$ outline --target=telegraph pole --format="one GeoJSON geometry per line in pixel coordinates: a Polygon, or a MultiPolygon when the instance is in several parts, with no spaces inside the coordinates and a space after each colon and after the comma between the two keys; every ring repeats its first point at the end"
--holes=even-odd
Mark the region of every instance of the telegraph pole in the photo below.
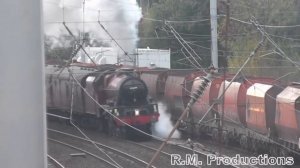
{"type": "MultiPolygon", "coordinates": [[[[226,37],[224,38],[225,44],[225,48],[223,54],[224,59],[223,70],[223,77],[225,82],[226,78],[226,69],[227,63],[228,45],[228,33],[230,18],[230,0],[226,0],[225,2],[226,8],[226,12],[225,29],[224,36],[226,37]]],[[[224,99],[225,95],[221,100],[222,105],[221,108],[221,112],[219,128],[219,140],[222,141],[222,137],[225,136],[223,139],[225,144],[225,146],[227,142],[225,142],[228,137],[228,135],[227,134],[223,134],[226,132],[223,132],[224,118],[225,113],[224,110],[225,110],[224,108],[225,104],[224,99]]],[[[225,92],[226,86],[224,81],[223,89],[224,93],[225,92]]],[[[222,153],[222,148],[220,148],[219,151],[219,153],[222,153]]]]}
{"type": "Polygon", "coordinates": [[[217,0],[210,0],[210,6],[211,30],[211,59],[213,67],[217,70],[218,70],[218,48],[217,31],[217,0]]]}
{"type": "MultiPolygon", "coordinates": [[[[225,43],[224,56],[223,54],[224,60],[224,67],[223,74],[225,80],[226,77],[226,69],[225,64],[227,63],[228,47],[228,33],[230,18],[230,0],[226,0],[226,12],[225,29],[225,40],[224,38],[225,43]]],[[[221,122],[223,126],[224,114],[224,100],[222,100],[222,111],[221,122]]],[[[224,86],[223,90],[225,90],[225,83],[224,86]]]]}

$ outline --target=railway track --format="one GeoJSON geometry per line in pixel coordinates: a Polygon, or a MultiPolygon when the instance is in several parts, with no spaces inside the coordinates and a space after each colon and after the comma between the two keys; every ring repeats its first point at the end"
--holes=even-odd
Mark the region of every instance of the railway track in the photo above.
{"type": "MultiPolygon", "coordinates": [[[[139,164],[135,166],[140,166],[144,167],[149,163],[133,155],[131,155],[127,153],[112,147],[111,147],[99,142],[95,142],[95,143],[98,147],[103,149],[107,152],[113,153],[122,157],[129,161],[131,163],[137,163],[139,164]]],[[[48,129],[48,131],[60,134],[61,135],[66,136],[79,140],[90,143],[90,140],[87,139],[82,137],[76,136],[71,134],[56,130],[48,129]]],[[[81,151],[85,153],[88,151],[83,151],[83,150],[81,151]]],[[[154,168],[155,168],[155,166],[151,166],[154,168]]],[[[67,143],[66,145],[68,145],[67,143]]]]}
{"type": "Polygon", "coordinates": [[[119,168],[119,166],[118,166],[107,159],[104,159],[104,158],[90,152],[79,147],[77,147],[73,145],[57,140],[50,138],[48,138],[49,141],[65,146],[76,150],[80,152],[82,152],[82,155],[83,153],[85,158],[85,155],[88,155],[110,166],[110,167],[119,168]]]}
{"type": "Polygon", "coordinates": [[[49,162],[53,164],[50,165],[52,165],[56,168],[65,168],[62,164],[53,157],[51,155],[47,155],[48,161],[51,161],[49,162]]]}
{"type": "MultiPolygon", "coordinates": [[[[212,142],[207,143],[201,141],[202,147],[200,148],[196,146],[192,149],[188,143],[184,140],[171,141],[173,142],[168,143],[161,154],[159,159],[154,164],[155,167],[172,167],[170,163],[170,159],[172,154],[180,154],[184,159],[186,154],[191,154],[195,153],[199,156],[199,160],[206,159],[208,154],[214,154],[214,153],[218,156],[222,156],[233,157],[237,154],[247,157],[254,156],[249,153],[241,151],[242,150],[237,151],[234,149],[224,146],[222,147],[221,151],[222,155],[217,152],[220,152],[220,147],[215,144],[213,146],[212,142]]],[[[148,163],[158,147],[162,142],[158,140],[144,141],[139,142],[135,141],[131,141],[114,137],[110,137],[102,133],[89,129],[84,131],[87,135],[89,137],[98,143],[102,144],[106,146],[113,147],[118,150],[122,152],[133,156],[145,162],[142,164],[137,161],[133,161],[139,163],[140,167],[145,167],[146,163],[148,163]]],[[[53,133],[68,136],[73,139],[81,138],[81,142],[82,141],[88,142],[75,128],[64,124],[58,124],[49,122],[48,127],[53,129],[48,129],[48,133],[53,133]]],[[[236,165],[231,165],[226,167],[245,168],[270,167],[272,166],[260,166],[242,165],[234,166],[236,165]]],[[[205,164],[201,167],[207,167],[205,164]]],[[[211,167],[219,167],[213,165],[211,167]]],[[[109,150],[113,153],[117,153],[115,152],[109,150]]],[[[131,159],[128,158],[128,160],[133,160],[131,159]]],[[[188,166],[191,167],[196,167],[194,166],[188,166]]],[[[122,155],[121,153],[117,155],[122,155]]],[[[205,160],[203,162],[207,162],[205,160]]]]}
{"type": "MultiPolygon", "coordinates": [[[[163,151],[161,151],[160,155],[168,155],[170,158],[173,153],[178,154],[182,157],[180,158],[185,158],[186,154],[195,154],[199,156],[202,160],[206,160],[205,161],[201,163],[203,163],[202,167],[213,167],[217,165],[207,165],[206,162],[207,157],[209,153],[202,152],[198,150],[194,149],[194,150],[186,146],[172,143],[168,143],[165,147],[163,151]]],[[[159,147],[160,146],[162,141],[160,140],[153,139],[152,141],[148,142],[136,142],[128,141],[128,143],[130,143],[146,148],[155,152],[159,147]]],[[[227,166],[223,165],[219,165],[222,167],[226,167],[241,168],[240,166],[231,165],[227,166]]],[[[250,168],[256,168],[251,166],[246,166],[245,168],[247,167],[250,168]]],[[[198,167],[196,166],[191,166],[194,167],[198,167]]],[[[182,162],[182,159],[181,160],[182,162]]]]}
{"type": "MultiPolygon", "coordinates": [[[[240,148],[232,145],[227,145],[221,144],[217,142],[213,141],[211,141],[211,139],[202,138],[204,139],[198,139],[198,141],[201,141],[201,146],[206,148],[210,148],[208,149],[211,150],[215,151],[215,153],[220,151],[222,152],[222,156],[229,157],[235,157],[237,153],[238,154],[243,157],[255,156],[257,156],[263,153],[254,153],[240,148]]],[[[258,165],[239,165],[240,168],[261,168],[259,167],[268,168],[274,168],[274,167],[278,168],[282,168],[285,166],[281,166],[277,165],[276,166],[272,165],[262,165],[264,166],[258,165]]],[[[187,148],[189,148],[186,146],[180,145],[187,148]]],[[[198,149],[195,150],[203,150],[198,148],[198,149]]]]}
{"type": "MultiPolygon", "coordinates": [[[[153,152],[156,152],[157,148],[152,147],[148,145],[141,143],[139,143],[131,141],[125,141],[128,143],[144,148],[153,152]]],[[[170,161],[172,156],[172,155],[173,154],[165,151],[161,151],[161,153],[159,154],[164,155],[167,157],[169,157],[170,161]]],[[[189,167],[197,167],[199,166],[192,165],[189,167]]],[[[183,157],[184,154],[181,153],[181,157],[183,157]]],[[[183,161],[183,159],[180,159],[180,161],[183,161]]]]}
{"type": "MultiPolygon", "coordinates": [[[[127,141],[122,139],[122,144],[121,146],[125,147],[126,145],[126,149],[122,149],[123,151],[119,150],[120,149],[113,148],[107,145],[102,144],[104,143],[94,142],[100,147],[106,150],[111,151],[114,153],[116,153],[125,157],[130,157],[130,159],[135,161],[141,163],[141,167],[146,167],[148,163],[148,162],[151,158],[151,156],[155,153],[156,149],[148,145],[143,144],[130,141],[127,141]],[[140,152],[136,152],[134,153],[129,149],[137,149],[137,147],[143,148],[142,150],[140,149],[139,148],[140,152]],[[147,154],[147,157],[141,156],[141,154],[147,154]],[[145,159],[144,160],[137,158],[139,157],[143,157],[145,159]],[[125,152],[127,153],[123,152],[124,151],[127,151],[125,152]]],[[[161,154],[159,161],[155,163],[153,167],[172,167],[170,163],[171,157],[171,153],[164,151],[161,154]]],[[[60,134],[64,136],[68,136],[72,138],[79,139],[86,142],[90,141],[82,137],[60,131],[51,129],[48,129],[48,131],[60,134]]],[[[180,152],[179,152],[182,156],[186,153],[180,152]]],[[[196,166],[190,165],[192,166],[186,166],[189,167],[198,167],[196,166]]],[[[110,140],[111,143],[115,140],[110,140]]],[[[117,147],[120,148],[120,146],[117,147]]]]}
{"type": "MultiPolygon", "coordinates": [[[[105,145],[103,143],[95,142],[100,147],[104,149],[108,150],[123,156],[126,157],[124,153],[129,154],[135,157],[135,158],[139,158],[143,157],[143,159],[139,159],[139,161],[135,160],[135,162],[139,162],[141,166],[141,167],[145,167],[148,163],[147,161],[149,161],[157,149],[160,142],[155,140],[151,141],[141,142],[137,142],[129,141],[122,139],[108,138],[110,139],[100,139],[99,134],[98,132],[96,137],[91,135],[88,135],[93,139],[95,139],[102,142],[106,141],[108,141],[104,143],[110,143],[105,145]],[[140,150],[140,152],[135,152],[129,151],[133,149],[138,150],[140,150]],[[112,150],[110,146],[116,147],[112,150]],[[119,143],[121,139],[122,143],[119,143]],[[144,148],[142,149],[136,149],[138,148],[144,148]],[[142,155],[146,155],[147,156],[142,156],[142,155]],[[124,151],[126,152],[121,152],[124,151]]],[[[207,155],[198,151],[193,151],[190,149],[186,147],[181,147],[177,145],[173,145],[169,144],[160,155],[160,159],[155,163],[154,164],[155,167],[172,167],[170,163],[172,154],[180,154],[184,159],[186,154],[191,154],[195,153],[199,155],[199,159],[203,160],[203,163],[207,161],[205,161],[207,155]]],[[[59,134],[70,137],[74,139],[79,139],[83,141],[88,142],[88,140],[82,137],[56,130],[50,129],[48,129],[49,133],[54,133],[59,134]]],[[[187,167],[197,167],[192,165],[191,165],[187,167]]],[[[213,165],[209,167],[218,167],[215,165],[213,165]]],[[[236,166],[226,166],[229,167],[238,167],[236,166]]],[[[201,166],[206,168],[206,165],[201,166]]],[[[129,160],[133,160],[132,158],[129,160]]]]}

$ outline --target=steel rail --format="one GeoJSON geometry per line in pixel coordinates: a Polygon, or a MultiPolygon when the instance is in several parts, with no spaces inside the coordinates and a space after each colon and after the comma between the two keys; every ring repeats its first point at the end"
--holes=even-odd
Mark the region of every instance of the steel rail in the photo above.
{"type": "Polygon", "coordinates": [[[51,138],[48,138],[48,140],[62,145],[69,147],[82,152],[87,154],[97,159],[102,161],[115,168],[119,168],[118,166],[110,162],[103,158],[92,153],[80,148],[74,146],[61,141],[56,140],[51,138]]]}
{"type": "MultiPolygon", "coordinates": [[[[179,148],[181,148],[189,151],[194,152],[200,155],[205,156],[212,155],[211,153],[207,153],[194,149],[192,149],[183,145],[179,144],[175,144],[169,143],[170,145],[177,146],[179,148]]],[[[259,167],[252,165],[246,165],[248,166],[242,165],[242,167],[246,167],[257,168],[259,167]]],[[[241,168],[241,166],[233,165],[229,165],[227,166],[231,166],[235,168],[241,168]]],[[[225,157],[231,157],[226,155],[225,155],[221,155],[225,157]]],[[[159,141],[161,140],[156,140],[159,141]]]]}
{"type": "Polygon", "coordinates": [[[48,153],[47,155],[48,159],[53,163],[54,163],[55,166],[59,168],[65,168],[63,165],[50,155],[48,153]]]}
{"type": "MultiPolygon", "coordinates": [[[[141,163],[146,166],[149,163],[136,157],[128,154],[112,147],[105,145],[99,142],[94,141],[97,146],[98,144],[98,146],[107,150],[109,150],[119,154],[120,155],[127,157],[125,158],[130,158],[130,160],[134,160],[140,163],[141,163]]],[[[67,136],[89,142],[89,140],[85,138],[84,138],[74,135],[60,131],[52,129],[46,129],[49,131],[61,134],[67,136]]],[[[152,166],[152,168],[157,168],[154,166],[152,166]]]]}
{"type": "MultiPolygon", "coordinates": [[[[156,150],[157,152],[157,148],[155,148],[148,146],[147,145],[134,142],[130,141],[126,141],[129,143],[139,146],[146,148],[155,152],[156,150]]],[[[161,153],[169,157],[170,157],[172,156],[173,155],[169,153],[164,151],[161,151],[161,153]]],[[[183,159],[180,159],[180,161],[183,161],[183,159]]],[[[198,167],[196,166],[194,165],[194,167],[198,167]]]]}

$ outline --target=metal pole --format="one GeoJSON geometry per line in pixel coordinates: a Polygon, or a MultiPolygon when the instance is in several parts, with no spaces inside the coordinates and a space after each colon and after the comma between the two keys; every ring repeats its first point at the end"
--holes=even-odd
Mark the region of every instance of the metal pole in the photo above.
{"type": "Polygon", "coordinates": [[[0,42],[0,74],[1,78],[0,83],[0,109],[1,113],[0,122],[0,159],[1,167],[18,168],[22,167],[31,168],[47,168],[46,129],[45,88],[44,77],[44,58],[42,10],[42,0],[10,0],[8,1],[1,1],[0,10],[0,17],[1,23],[0,30],[2,38],[0,42]]]}
{"type": "Polygon", "coordinates": [[[217,0],[210,0],[210,8],[211,26],[211,58],[212,64],[218,71],[218,48],[217,31],[217,0]]]}
{"type": "MultiPolygon", "coordinates": [[[[225,81],[226,79],[226,69],[228,66],[227,62],[228,48],[228,31],[230,19],[230,11],[229,13],[230,7],[230,1],[228,0],[226,0],[226,15],[225,32],[225,46],[224,57],[224,61],[223,68],[224,66],[223,73],[223,77],[225,81]]],[[[222,139],[222,136],[226,136],[227,135],[223,135],[224,116],[225,110],[225,104],[224,100],[226,86],[224,81],[223,89],[224,93],[223,92],[224,96],[220,98],[222,99],[221,100],[222,105],[221,108],[221,118],[219,126],[219,139],[220,143],[222,139]]],[[[222,153],[222,147],[221,147],[220,146],[219,153],[222,153]]],[[[221,145],[222,146],[222,143],[221,145]]]]}
{"type": "Polygon", "coordinates": [[[139,48],[137,48],[136,51],[137,51],[136,56],[136,67],[139,67],[139,48]]]}
{"type": "Polygon", "coordinates": [[[204,91],[210,82],[212,78],[212,74],[213,72],[211,69],[211,72],[206,75],[208,76],[204,77],[203,76],[203,81],[196,91],[192,94],[191,98],[187,105],[187,106],[175,124],[173,128],[166,139],[163,142],[157,150],[156,152],[153,156],[149,163],[148,162],[147,168],[150,168],[154,162],[158,157],[160,153],[164,147],[170,139],[174,133],[175,131],[178,127],[180,123],[186,115],[190,112],[191,108],[196,101],[201,97],[204,91]]]}

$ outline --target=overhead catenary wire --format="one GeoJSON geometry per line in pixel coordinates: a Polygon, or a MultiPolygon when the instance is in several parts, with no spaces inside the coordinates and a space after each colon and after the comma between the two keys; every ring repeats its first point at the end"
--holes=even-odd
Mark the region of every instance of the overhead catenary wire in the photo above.
{"type": "Polygon", "coordinates": [[[83,0],[82,5],[82,42],[84,45],[85,39],[85,1],[87,0],[83,0]]]}
{"type": "Polygon", "coordinates": [[[190,66],[193,65],[191,66],[197,69],[198,67],[198,66],[194,64],[194,62],[189,58],[191,58],[195,59],[191,56],[187,56],[184,52],[184,50],[183,52],[181,48],[181,50],[182,54],[186,57],[182,58],[187,60],[192,64],[188,66],[190,66]]]}
{"type": "Polygon", "coordinates": [[[71,70],[69,71],[70,68],[68,68],[68,72],[70,73],[71,77],[75,82],[83,91],[99,108],[103,109],[105,113],[106,113],[123,124],[143,134],[154,138],[159,140],[163,140],[162,138],[152,135],[149,134],[128,124],[120,119],[116,116],[110,113],[107,108],[100,104],[99,103],[98,101],[93,98],[90,94],[81,84],[75,77],[72,71],[71,70]]]}
{"type": "MultiPolygon", "coordinates": [[[[56,76],[56,78],[59,78],[62,73],[63,73],[64,69],[70,65],[74,56],[76,56],[80,49],[81,48],[77,45],[75,45],[72,52],[70,57],[68,61],[66,62],[64,66],[60,67],[55,71],[59,71],[59,72],[56,76]]],[[[46,90],[50,89],[54,83],[54,80],[52,80],[52,81],[49,85],[46,90]]],[[[56,57],[59,59],[60,59],[61,63],[62,62],[64,61],[60,58],[56,57]]]]}
{"type": "MultiPolygon", "coordinates": [[[[93,23],[98,23],[100,26],[111,39],[112,40],[114,41],[119,48],[123,51],[125,56],[126,56],[131,60],[129,61],[133,61],[133,60],[129,55],[115,39],[109,32],[102,24],[100,21],[100,10],[97,10],[98,14],[98,20],[95,22],[93,23]]],[[[87,56],[91,61],[93,63],[96,65],[95,61],[91,58],[84,48],[75,37],[74,35],[68,27],[67,27],[65,19],[64,14],[65,5],[63,1],[63,22],[61,22],[64,26],[68,32],[74,39],[74,40],[80,47],[83,51],[86,56],[87,54],[87,56]]],[[[83,30],[82,37],[82,41],[86,40],[85,39],[85,25],[86,21],[85,20],[85,8],[86,10],[85,4],[85,0],[83,0],[82,5],[82,22],[76,22],[78,23],[82,23],[82,32],[83,30]]],[[[89,8],[88,10],[90,10],[89,8]]],[[[57,23],[59,23],[58,21],[57,23]]]]}
{"type": "MultiPolygon", "coordinates": [[[[197,65],[187,56],[186,55],[182,49],[185,48],[186,51],[190,54],[190,53],[186,48],[179,38],[174,34],[176,40],[177,39],[179,42],[183,47],[180,49],[181,52],[185,57],[192,65],[192,67],[193,65],[195,69],[196,67],[196,69],[201,67],[201,65],[199,64],[197,65]]],[[[192,57],[195,61],[195,59],[191,54],[191,59],[192,57]]],[[[198,63],[197,60],[196,63],[198,63]]]]}
{"type": "MultiPolygon", "coordinates": [[[[177,39],[179,40],[180,38],[182,42],[183,40],[183,42],[187,47],[189,49],[201,60],[203,59],[197,54],[193,48],[189,45],[188,44],[180,34],[176,31],[172,25],[168,25],[170,28],[172,32],[173,30],[173,33],[177,35],[177,39]]],[[[200,63],[199,63],[196,61],[200,66],[201,67],[200,63]]]]}
{"type": "MultiPolygon", "coordinates": [[[[151,135],[132,126],[121,120],[116,116],[112,114],[103,106],[99,104],[81,84],[76,78],[74,75],[73,71],[68,67],[67,68],[70,76],[73,81],[72,80],[72,88],[73,88],[72,92],[74,92],[74,86],[73,84],[77,84],[84,92],[88,96],[89,96],[94,103],[96,103],[97,106],[101,108],[107,113],[111,116],[119,121],[125,125],[141,133],[152,137],[155,139],[157,139],[162,141],[165,139],[152,135],[151,135]]],[[[69,119],[72,123],[71,124],[82,134],[87,138],[85,139],[89,139],[90,142],[94,144],[95,142],[88,137],[82,130],[71,121],[73,117],[73,109],[71,108],[70,117],[69,115],[68,121],[69,119]]],[[[65,117],[55,116],[53,117],[57,117],[65,119],[65,117]]],[[[74,107],[73,106],[74,101],[71,102],[71,107],[74,107]]],[[[168,140],[167,142],[172,144],[173,143],[168,140]]],[[[72,93],[73,95],[74,97],[74,93],[72,93]]],[[[99,147],[97,149],[101,150],[99,148],[99,147]]],[[[70,98],[73,99],[75,98],[70,98]]]]}
{"type": "MultiPolygon", "coordinates": [[[[249,131],[261,136],[268,140],[273,144],[275,144],[283,148],[287,149],[287,150],[299,155],[300,155],[300,153],[292,149],[288,148],[285,146],[267,137],[266,136],[259,133],[255,131],[245,127],[241,125],[236,123],[236,121],[235,121],[230,118],[229,119],[230,120],[232,121],[229,121],[235,123],[239,126],[244,128],[245,129],[249,130],[249,131]]],[[[208,113],[208,112],[212,110],[215,104],[214,102],[213,105],[212,104],[204,115],[199,121],[198,124],[201,124],[202,121],[208,113]]],[[[225,93],[227,89],[230,86],[228,85],[226,89],[225,89],[223,93],[225,93]]],[[[227,120],[228,119],[229,118],[225,116],[227,120]]],[[[235,78],[234,76],[233,80],[235,78]]],[[[223,95],[219,96],[222,97],[222,96],[223,95]]],[[[274,96],[273,98],[275,99],[274,96]]],[[[212,119],[215,120],[217,119],[212,119]]]]}
{"type": "MultiPolygon", "coordinates": [[[[70,74],[72,78],[75,82],[87,95],[88,96],[92,99],[91,100],[95,102],[97,106],[101,108],[108,114],[115,119],[119,121],[125,125],[143,134],[151,137],[158,140],[162,141],[166,140],[165,139],[152,135],[149,134],[130,125],[120,119],[116,116],[112,114],[103,106],[96,101],[90,94],[81,84],[75,77],[70,69],[68,68],[70,74]]],[[[195,98],[192,100],[195,101],[196,97],[202,95],[197,92],[197,93],[194,94],[195,98]]],[[[167,143],[167,142],[170,143],[170,141],[168,140],[164,141],[167,143]]],[[[210,75],[208,75],[208,79],[210,79],[210,75]]],[[[204,89],[202,88],[202,86],[200,90],[204,89]]],[[[78,126],[77,128],[79,129],[78,126]]],[[[153,167],[152,165],[151,167],[153,167]]]]}
{"type": "MultiPolygon", "coordinates": [[[[238,71],[234,76],[230,82],[224,90],[222,94],[219,97],[219,99],[223,97],[224,96],[226,91],[230,86],[234,80],[235,80],[238,75],[250,60],[254,57],[257,52],[262,46],[265,40],[265,38],[262,33],[262,39],[258,44],[253,51],[254,52],[251,52],[249,56],[242,66],[240,67],[238,71]]],[[[198,122],[199,125],[206,116],[212,109],[216,103],[215,101],[209,108],[204,115],[198,122]]],[[[254,25],[254,21],[252,21],[253,23],[254,25]]]]}
{"type": "Polygon", "coordinates": [[[184,116],[189,112],[192,106],[197,100],[200,96],[201,97],[206,88],[210,82],[210,81],[212,78],[213,71],[211,69],[211,72],[210,72],[204,77],[202,82],[197,89],[193,94],[191,97],[190,101],[188,103],[186,108],[179,118],[178,119],[173,128],[166,139],[165,139],[157,150],[155,154],[153,156],[149,163],[148,162],[147,168],[150,168],[155,160],[157,158],[161,151],[167,143],[168,141],[172,136],[179,125],[184,116]]]}
{"type": "Polygon", "coordinates": [[[74,80],[75,80],[74,76],[72,75],[72,71],[68,68],[69,73],[72,78],[72,89],[71,102],[70,113],[69,120],[72,126],[74,126],[85,138],[89,141],[100,151],[104,154],[117,166],[121,168],[123,167],[121,166],[112,158],[102,149],[98,147],[98,145],[92,140],[77,126],[73,123],[73,113],[74,101],[75,87],[74,89],[75,84],[74,80]]]}
{"type": "Polygon", "coordinates": [[[97,65],[95,62],[90,56],[84,48],[82,44],[79,43],[81,42],[79,42],[71,31],[65,23],[63,23],[64,26],[68,32],[73,38],[76,43],[81,49],[85,54],[91,61],[94,65],[97,65]]]}
{"type": "Polygon", "coordinates": [[[65,168],[65,166],[64,166],[54,158],[50,155],[48,153],[47,155],[48,159],[49,159],[53,162],[54,162],[55,165],[61,168],[65,168]]]}
{"type": "MultiPolygon", "coordinates": [[[[272,143],[277,145],[288,150],[289,151],[290,151],[300,156],[300,153],[283,145],[277,142],[262,134],[255,131],[244,126],[237,123],[232,119],[227,117],[228,120],[230,120],[238,125],[243,128],[258,135],[259,135],[267,140],[271,141],[272,143]]],[[[243,76],[245,80],[253,85],[255,83],[251,82],[251,80],[247,79],[247,77],[242,74],[244,73],[241,73],[243,76]]],[[[271,96],[270,94],[266,93],[267,96],[274,100],[276,100],[276,97],[271,96]]],[[[257,86],[256,89],[260,90],[259,86],[258,88],[257,86]]],[[[281,86],[276,85],[279,87],[281,86]]],[[[284,88],[282,87],[281,87],[282,89],[284,88]]],[[[274,82],[276,81],[275,79],[274,82]]],[[[292,103],[291,101],[290,103],[292,103]]]]}
{"type": "MultiPolygon", "coordinates": [[[[182,46],[189,54],[194,60],[197,65],[198,68],[202,68],[201,64],[198,62],[190,51],[190,50],[193,51],[194,55],[195,54],[201,59],[196,53],[186,42],[176,31],[172,26],[167,23],[164,24],[169,28],[171,32],[177,40],[182,46]]],[[[194,65],[195,65],[189,58],[188,60],[194,65]]],[[[164,30],[167,31],[169,30],[164,30]]]]}
{"type": "MultiPolygon", "coordinates": [[[[99,21],[100,17],[99,15],[98,17],[98,22],[97,20],[98,25],[102,28],[111,39],[112,40],[113,40],[118,47],[123,51],[124,55],[125,56],[129,58],[131,62],[132,60],[132,62],[134,61],[133,58],[130,57],[127,51],[126,52],[123,48],[115,39],[111,34],[110,32],[109,34],[109,32],[100,21],[100,19],[99,21]]],[[[100,15],[100,11],[99,14],[100,15]]]]}
{"type": "MultiPolygon", "coordinates": [[[[260,25],[261,27],[268,28],[295,28],[300,27],[300,25],[260,25]]],[[[231,20],[245,24],[249,25],[253,25],[252,24],[251,22],[238,19],[239,18],[230,17],[231,20]]],[[[217,15],[220,17],[225,17],[225,15],[217,15]]]]}
{"type": "Polygon", "coordinates": [[[273,41],[273,40],[260,24],[256,21],[255,17],[251,18],[254,20],[254,25],[266,38],[266,39],[280,52],[276,54],[278,54],[287,60],[292,64],[298,69],[300,70],[300,64],[294,61],[286,55],[286,53],[278,46],[276,42],[273,41]]]}
{"type": "MultiPolygon", "coordinates": [[[[225,95],[225,93],[239,74],[250,60],[254,57],[256,53],[262,46],[265,40],[264,36],[261,41],[258,44],[251,54],[249,56],[242,66],[241,66],[237,72],[233,77],[222,93],[219,97],[218,99],[220,99],[224,97],[225,95]]],[[[217,102],[216,100],[209,108],[203,116],[198,122],[198,124],[200,124],[206,116],[212,109],[217,102]]]]}
{"type": "MultiPolygon", "coordinates": [[[[260,32],[261,32],[264,37],[264,39],[268,39],[268,41],[270,41],[279,51],[284,57],[285,58],[289,60],[292,64],[299,68],[297,63],[290,59],[289,58],[269,36],[268,38],[268,34],[266,32],[262,31],[261,26],[260,28],[254,18],[250,23],[253,25],[255,25],[260,32]]],[[[199,121],[198,124],[202,123],[201,122],[212,108],[215,103],[212,105],[211,105],[209,109],[199,121]]],[[[292,150],[274,141],[273,142],[273,143],[278,145],[291,151],[292,150]]],[[[240,70],[244,69],[242,67],[244,66],[246,62],[248,62],[249,59],[246,60],[246,61],[240,69],[240,70]]],[[[247,129],[254,132],[253,130],[246,128],[247,129]]],[[[295,153],[299,154],[298,152],[294,151],[292,152],[297,152],[295,153]]],[[[289,73],[284,76],[291,74],[289,73]]],[[[223,93],[225,93],[226,89],[225,90],[223,93]]],[[[269,138],[265,137],[266,138],[270,140],[269,138]]],[[[238,74],[237,72],[236,75],[238,74]]],[[[265,56],[264,54],[263,56],[265,56]]],[[[228,89],[228,86],[227,87],[228,89]]]]}
{"type": "MultiPolygon", "coordinates": [[[[65,4],[63,1],[63,7],[67,9],[74,9],[72,10],[76,9],[81,10],[82,8],[82,6],[81,5],[75,6],[77,5],[65,4]]],[[[97,12],[99,11],[99,8],[95,8],[87,7],[85,9],[90,11],[97,12]]],[[[56,3],[52,1],[45,1],[45,3],[57,6],[60,6],[60,3],[56,3]]],[[[115,12],[115,9],[111,8],[110,9],[106,9],[100,10],[103,12],[115,12]]],[[[127,10],[128,12],[132,12],[130,11],[134,12],[139,11],[141,10],[127,10]]],[[[129,3],[128,4],[136,5],[137,4],[129,3]]],[[[124,3],[126,2],[121,2],[124,3]]]]}
{"type": "MultiPolygon", "coordinates": [[[[99,148],[97,144],[93,141],[78,127],[73,123],[73,113],[74,95],[74,79],[76,79],[72,76],[73,77],[72,84],[72,88],[71,103],[69,120],[72,126],[73,126],[87,139],[100,151],[105,154],[108,158],[116,164],[116,166],[122,168],[117,162],[106,153],[103,149],[99,148]]],[[[77,47],[71,55],[70,61],[63,67],[61,69],[57,76],[58,78],[66,66],[68,70],[71,75],[71,71],[68,66],[71,62],[72,58],[76,55],[80,48],[81,48],[91,61],[95,66],[96,64],[94,61],[85,50],[78,40],[75,37],[71,31],[66,25],[67,24],[63,23],[64,26],[68,32],[74,39],[77,44],[77,47]]],[[[85,4],[85,0],[83,2],[83,34],[82,41],[84,44],[84,18],[85,10],[84,12],[85,4]]]]}
{"type": "Polygon", "coordinates": [[[248,131],[260,136],[264,138],[273,144],[277,145],[291,152],[300,156],[300,153],[299,152],[289,148],[275,141],[264,135],[261,135],[263,134],[257,132],[242,125],[233,120],[233,119],[226,116],[225,117],[226,119],[232,123],[233,123],[242,128],[248,130],[248,131]]]}
{"type": "Polygon", "coordinates": [[[161,19],[157,19],[145,17],[141,18],[144,20],[145,20],[157,22],[162,22],[177,23],[193,23],[202,22],[206,22],[210,20],[210,19],[194,20],[173,20],[161,19]]]}

